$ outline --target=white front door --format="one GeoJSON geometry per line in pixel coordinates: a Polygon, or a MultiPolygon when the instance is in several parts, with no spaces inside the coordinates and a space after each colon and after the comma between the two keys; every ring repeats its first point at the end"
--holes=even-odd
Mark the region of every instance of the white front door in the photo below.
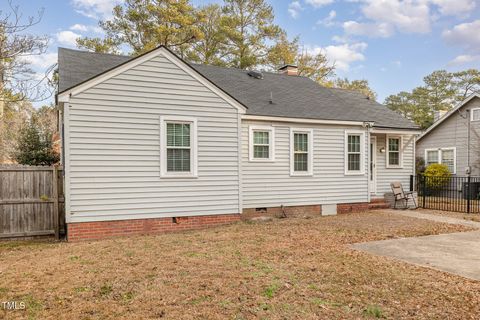
{"type": "Polygon", "coordinates": [[[370,160],[369,169],[369,177],[370,189],[370,193],[375,194],[376,192],[376,158],[377,148],[376,137],[372,136],[370,138],[370,152],[369,156],[370,160]]]}

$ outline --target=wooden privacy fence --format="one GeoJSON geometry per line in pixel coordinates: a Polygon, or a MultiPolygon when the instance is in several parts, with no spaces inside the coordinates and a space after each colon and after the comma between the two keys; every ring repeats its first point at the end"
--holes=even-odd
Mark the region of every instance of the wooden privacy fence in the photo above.
{"type": "Polygon", "coordinates": [[[54,166],[50,167],[16,166],[0,166],[0,238],[31,237],[31,236],[54,235],[58,238],[64,233],[64,211],[63,178],[62,168],[54,166]]]}

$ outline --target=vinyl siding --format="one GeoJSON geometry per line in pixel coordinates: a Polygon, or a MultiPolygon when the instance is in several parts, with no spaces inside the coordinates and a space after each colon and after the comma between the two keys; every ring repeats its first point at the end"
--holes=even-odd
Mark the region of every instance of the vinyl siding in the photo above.
{"type": "MultiPolygon", "coordinates": [[[[324,125],[303,125],[277,122],[243,121],[242,126],[242,191],[244,208],[271,207],[283,205],[287,206],[320,204],[368,202],[367,179],[367,174],[361,175],[345,175],[344,160],[344,150],[345,130],[362,130],[362,127],[356,127],[324,125]],[[313,129],[313,176],[290,176],[290,127],[313,129]],[[275,132],[275,162],[249,162],[249,125],[273,125],[275,132]]],[[[365,134],[365,144],[368,138],[365,134]]]]}
{"type": "Polygon", "coordinates": [[[240,213],[239,144],[238,135],[239,117],[238,110],[190,75],[170,61],[161,54],[145,62],[71,97],[67,113],[68,161],[67,184],[69,209],[67,215],[67,222],[132,219],[236,213],[240,213]],[[160,178],[160,116],[185,116],[197,119],[198,157],[198,178],[160,178]]]}
{"type": "MultiPolygon", "coordinates": [[[[405,190],[408,190],[410,182],[410,175],[412,175],[414,171],[414,141],[415,137],[411,135],[402,135],[403,151],[403,164],[401,168],[387,168],[386,163],[386,153],[388,149],[386,145],[386,134],[373,134],[377,139],[376,162],[377,183],[376,196],[384,196],[384,194],[392,192],[390,184],[395,181],[400,181],[402,184],[405,190]],[[380,150],[381,148],[385,148],[386,152],[381,154],[380,150]]],[[[399,135],[391,135],[395,137],[399,135]]]]}
{"type": "MultiPolygon", "coordinates": [[[[437,127],[417,142],[417,156],[425,158],[425,149],[432,149],[456,147],[456,171],[457,175],[464,176],[467,165],[467,149],[468,123],[470,119],[465,119],[465,109],[480,108],[480,99],[474,98],[458,110],[460,111],[453,114],[437,127]]],[[[471,159],[472,175],[480,176],[480,121],[475,121],[471,123],[471,159]]]]}

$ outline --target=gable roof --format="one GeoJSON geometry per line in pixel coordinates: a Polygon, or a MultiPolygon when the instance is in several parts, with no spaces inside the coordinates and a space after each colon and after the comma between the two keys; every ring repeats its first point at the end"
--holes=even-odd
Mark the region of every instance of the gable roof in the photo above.
{"type": "Polygon", "coordinates": [[[458,110],[461,108],[474,98],[479,98],[480,100],[480,93],[473,93],[465,99],[452,109],[449,111],[438,120],[432,124],[429,128],[426,129],[424,133],[417,138],[417,141],[421,139],[428,134],[442,123],[458,110]]]}
{"type": "MultiPolygon", "coordinates": [[[[376,127],[407,129],[418,129],[417,126],[397,113],[357,92],[347,90],[322,87],[315,82],[308,78],[299,76],[289,76],[275,73],[263,72],[263,79],[257,79],[248,75],[247,71],[239,69],[196,64],[188,64],[196,71],[247,108],[246,114],[251,115],[294,118],[325,120],[374,122],[376,127]]],[[[101,54],[63,48],[59,48],[58,60],[59,78],[59,93],[64,92],[119,66],[131,61],[135,57],[107,54],[101,54]]]]}

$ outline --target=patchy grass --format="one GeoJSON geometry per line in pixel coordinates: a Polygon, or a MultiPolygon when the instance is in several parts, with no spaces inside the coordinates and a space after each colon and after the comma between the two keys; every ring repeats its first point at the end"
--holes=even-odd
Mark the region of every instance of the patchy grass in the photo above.
{"type": "Polygon", "coordinates": [[[410,236],[465,231],[466,227],[434,223],[430,221],[376,212],[309,219],[291,218],[264,223],[241,223],[207,230],[152,236],[126,238],[85,243],[58,243],[0,244],[0,298],[6,301],[26,301],[27,310],[11,311],[0,310],[0,319],[266,319],[475,319],[480,313],[480,283],[445,273],[355,251],[348,248],[351,243],[410,236]]]}

